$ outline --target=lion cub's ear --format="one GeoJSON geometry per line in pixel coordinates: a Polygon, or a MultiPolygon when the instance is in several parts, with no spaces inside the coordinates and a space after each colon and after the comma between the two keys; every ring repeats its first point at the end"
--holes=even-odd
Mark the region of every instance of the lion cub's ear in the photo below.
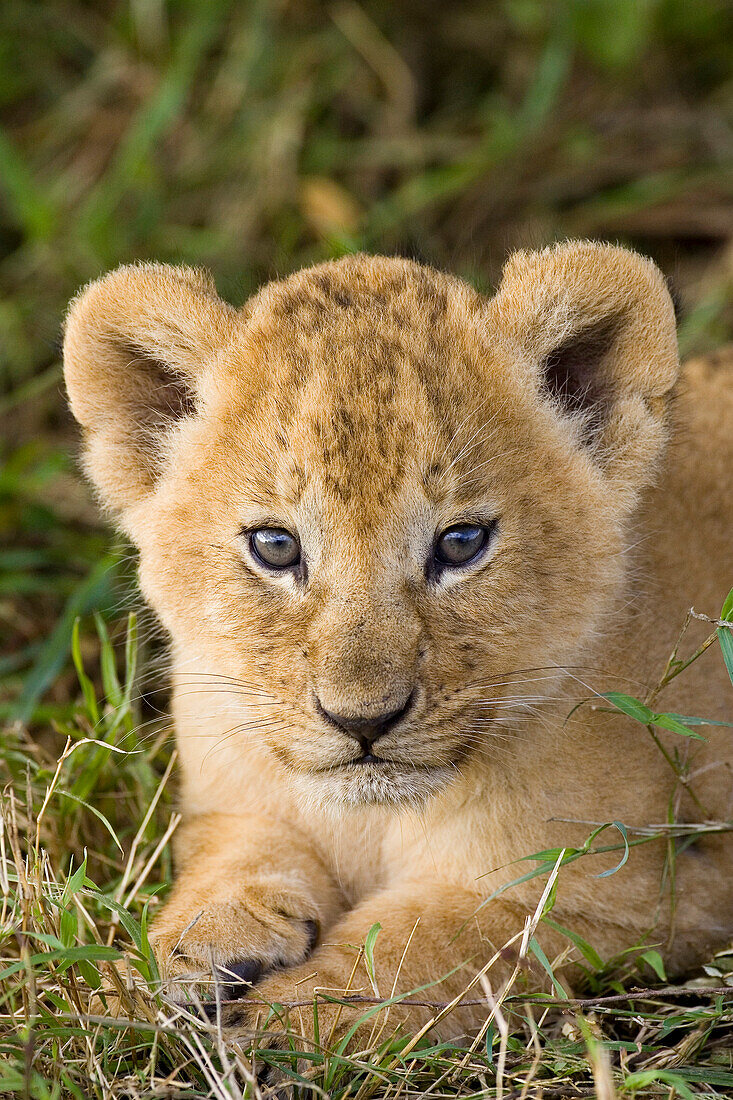
{"type": "Polygon", "coordinates": [[[623,248],[589,242],[570,242],[537,252],[518,252],[508,261],[498,293],[487,308],[490,339],[499,342],[541,397],[551,402],[577,445],[588,447],[606,476],[631,497],[646,482],[666,438],[666,410],[679,370],[674,307],[663,276],[651,261],[623,248]]]}
{"type": "Polygon", "coordinates": [[[85,431],[85,467],[105,503],[120,514],[143,498],[153,487],[165,458],[167,438],[182,419],[195,413],[201,377],[219,349],[231,341],[237,312],[220,299],[208,274],[198,270],[151,264],[124,266],[86,287],[71,303],[65,324],[64,367],[71,409],[85,431]]]}

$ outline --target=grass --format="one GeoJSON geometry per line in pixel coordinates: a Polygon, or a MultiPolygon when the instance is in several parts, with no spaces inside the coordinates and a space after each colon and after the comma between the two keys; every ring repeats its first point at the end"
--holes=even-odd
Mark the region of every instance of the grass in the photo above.
{"type": "MultiPolygon", "coordinates": [[[[106,0],[102,2],[10,0],[0,7],[0,701],[3,830],[0,843],[0,1091],[27,1097],[252,1096],[252,1052],[233,1052],[195,1009],[177,1018],[154,994],[154,975],[145,945],[146,914],[164,897],[172,872],[168,844],[174,770],[157,633],[139,607],[129,549],[106,532],[80,483],[74,461],[75,439],[61,393],[58,334],[65,303],[82,283],[119,262],[146,257],[211,266],[224,296],[239,303],[265,278],[356,248],[408,253],[459,273],[487,291],[495,286],[506,250],[578,234],[623,241],[653,255],[674,282],[682,302],[681,343],[684,353],[709,350],[733,336],[733,138],[731,134],[733,9],[723,0],[488,0],[314,4],[277,0],[106,0]],[[89,1016],[90,996],[113,955],[136,942],[134,979],[153,994],[125,994],[136,1026],[89,1016]]],[[[405,1056],[403,1041],[374,1054],[368,1069],[334,1056],[315,1060],[314,1081],[333,1095],[514,1096],[727,1096],[733,1094],[732,959],[723,954],[681,992],[672,991],[641,948],[608,968],[590,958],[584,999],[558,1006],[510,988],[479,1046],[421,1046],[405,1056]]],[[[608,706],[632,707],[650,737],[662,718],[655,701],[616,696],[608,706]]],[[[596,841],[619,849],[636,840],[609,830],[596,841]]],[[[710,642],[733,659],[729,629],[710,642]]]]}

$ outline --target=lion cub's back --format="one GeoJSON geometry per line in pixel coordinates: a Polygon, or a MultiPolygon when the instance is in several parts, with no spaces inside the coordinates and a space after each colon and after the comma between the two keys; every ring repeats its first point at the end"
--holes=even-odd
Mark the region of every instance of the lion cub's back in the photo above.
{"type": "MultiPolygon", "coordinates": [[[[733,345],[729,345],[720,351],[690,360],[683,366],[680,402],[683,426],[680,435],[680,443],[684,453],[683,463],[679,468],[683,475],[689,470],[709,494],[704,502],[709,507],[711,520],[727,520],[726,532],[730,539],[733,520],[733,489],[730,478],[731,461],[733,457],[733,345]]],[[[728,566],[732,563],[729,549],[728,566]]]]}
{"type": "MultiPolygon", "coordinates": [[[[637,611],[644,616],[644,633],[648,659],[647,676],[656,681],[690,607],[715,617],[733,581],[733,345],[719,352],[689,361],[684,367],[674,417],[673,438],[657,486],[644,505],[646,531],[642,531],[640,584],[648,592],[637,611]]],[[[698,706],[706,717],[733,717],[733,693],[719,654],[708,654],[676,681],[678,708],[698,706]]],[[[683,646],[684,653],[710,631],[708,624],[693,623],[683,646]]]]}
{"type": "MultiPolygon", "coordinates": [[[[733,344],[718,352],[691,360],[683,368],[677,417],[679,425],[677,435],[669,454],[666,473],[660,486],[669,523],[667,533],[671,547],[679,546],[682,534],[691,554],[693,588],[699,603],[697,609],[716,614],[726,593],[733,585],[733,432],[733,344]]],[[[679,587],[684,587],[685,575],[678,575],[679,587]]]]}

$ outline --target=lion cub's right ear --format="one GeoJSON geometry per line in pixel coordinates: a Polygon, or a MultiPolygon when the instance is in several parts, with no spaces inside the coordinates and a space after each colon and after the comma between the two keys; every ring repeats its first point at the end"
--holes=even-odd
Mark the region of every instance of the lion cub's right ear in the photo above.
{"type": "Polygon", "coordinates": [[[206,272],[188,268],[148,264],[124,266],[85,287],[70,305],[65,325],[64,372],[72,411],[85,431],[85,467],[106,505],[120,514],[143,499],[153,488],[165,460],[166,444],[174,427],[195,412],[205,368],[234,335],[237,312],[218,297],[213,282],[206,272]]]}
{"type": "Polygon", "coordinates": [[[530,381],[537,397],[551,407],[563,426],[569,443],[583,448],[616,493],[619,501],[632,508],[642,487],[650,481],[669,433],[668,413],[679,370],[674,308],[665,280],[653,262],[625,248],[591,241],[568,241],[537,252],[517,252],[507,263],[498,293],[488,304],[486,315],[491,339],[504,348],[511,363],[530,381]]]}

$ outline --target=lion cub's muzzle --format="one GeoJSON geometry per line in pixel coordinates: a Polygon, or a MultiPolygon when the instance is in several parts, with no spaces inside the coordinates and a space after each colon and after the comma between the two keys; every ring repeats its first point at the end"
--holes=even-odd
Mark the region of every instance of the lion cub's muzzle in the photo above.
{"type": "Polygon", "coordinates": [[[415,694],[414,689],[398,706],[379,712],[357,713],[328,711],[316,697],[316,708],[322,718],[355,740],[361,749],[361,755],[356,762],[373,762],[379,759],[377,753],[373,752],[373,747],[378,740],[391,731],[406,717],[412,708],[415,694]]]}

